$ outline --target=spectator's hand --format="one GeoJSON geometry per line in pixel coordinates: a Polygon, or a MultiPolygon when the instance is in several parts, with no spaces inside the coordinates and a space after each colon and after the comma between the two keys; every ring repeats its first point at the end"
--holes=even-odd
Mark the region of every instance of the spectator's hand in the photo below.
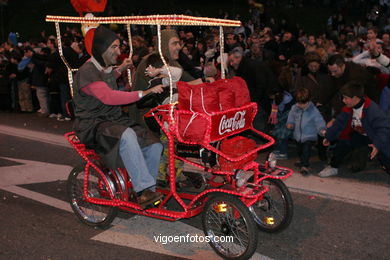
{"type": "Polygon", "coordinates": [[[9,75],[9,78],[12,79],[16,78],[16,74],[14,73],[13,73],[9,75]]]}
{"type": "Polygon", "coordinates": [[[289,129],[293,129],[294,127],[294,125],[292,124],[287,124],[287,128],[289,129]]]}
{"type": "Polygon", "coordinates": [[[283,61],[286,60],[285,56],[283,55],[279,55],[279,60],[283,61]]]}
{"type": "Polygon", "coordinates": [[[81,48],[80,47],[78,42],[72,42],[71,47],[77,54],[81,54],[82,52],[81,48]]]}
{"type": "Polygon", "coordinates": [[[329,121],[326,125],[327,128],[329,128],[334,124],[335,120],[336,119],[333,119],[329,121]]]}
{"type": "Polygon", "coordinates": [[[323,145],[325,146],[329,146],[330,144],[329,139],[328,141],[325,137],[325,139],[323,139],[323,145]]]}
{"type": "Polygon", "coordinates": [[[381,53],[380,50],[379,45],[375,42],[373,41],[369,43],[369,50],[371,54],[371,55],[376,57],[377,56],[381,53]]]}
{"type": "Polygon", "coordinates": [[[375,146],[374,144],[370,144],[368,145],[371,149],[372,147],[372,150],[370,154],[370,158],[371,160],[378,154],[378,150],[375,146]]]}
{"type": "Polygon", "coordinates": [[[145,71],[145,75],[150,77],[154,77],[161,73],[161,69],[153,67],[154,66],[149,65],[146,69],[145,71]]]}
{"type": "Polygon", "coordinates": [[[144,96],[151,93],[162,93],[164,90],[165,87],[167,87],[161,84],[160,84],[158,85],[157,85],[144,91],[143,92],[143,96],[144,96]]]}

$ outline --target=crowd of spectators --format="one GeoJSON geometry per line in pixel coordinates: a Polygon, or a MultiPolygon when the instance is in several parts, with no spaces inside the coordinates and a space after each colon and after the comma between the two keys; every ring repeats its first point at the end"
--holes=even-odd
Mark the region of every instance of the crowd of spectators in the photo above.
{"type": "MultiPolygon", "coordinates": [[[[288,159],[288,141],[294,139],[298,142],[301,172],[307,175],[311,148],[316,142],[320,158],[327,161],[327,154],[323,142],[325,128],[322,121],[330,128],[344,105],[340,89],[349,81],[359,81],[364,87],[365,94],[372,100],[380,105],[383,111],[389,111],[389,91],[387,82],[389,67],[379,56],[390,56],[390,19],[383,19],[387,11],[379,6],[373,5],[365,19],[347,25],[341,14],[332,15],[327,22],[328,30],[320,35],[308,34],[302,29],[283,20],[279,22],[272,18],[265,23],[255,19],[250,19],[237,28],[224,28],[224,47],[228,63],[227,69],[228,77],[241,76],[247,83],[253,101],[257,102],[260,108],[254,124],[257,129],[273,134],[277,141],[275,153],[279,159],[288,159]],[[316,110],[313,130],[307,140],[296,134],[298,121],[288,114],[292,107],[295,114],[307,107],[316,110]],[[298,105],[294,105],[296,97],[298,105]]],[[[71,98],[67,69],[60,57],[56,37],[43,34],[38,37],[21,43],[14,34],[10,34],[9,40],[0,45],[0,109],[13,112],[35,113],[39,116],[55,118],[60,121],[72,119],[65,105],[71,98]]],[[[178,32],[181,47],[178,62],[194,78],[220,77],[219,29],[212,27],[171,27],[178,32]]],[[[133,74],[144,57],[156,50],[156,28],[151,26],[132,25],[133,67],[133,74]]],[[[85,49],[83,35],[78,28],[67,28],[62,36],[63,52],[70,67],[78,69],[89,57],[85,49]]],[[[122,60],[127,57],[129,50],[129,40],[124,29],[118,28],[117,32],[122,44],[122,60]]],[[[351,166],[354,171],[363,169],[367,160],[363,159],[351,166]]],[[[124,74],[119,83],[125,89],[130,89],[124,74]]],[[[370,151],[365,148],[359,152],[365,159],[370,151]]]]}

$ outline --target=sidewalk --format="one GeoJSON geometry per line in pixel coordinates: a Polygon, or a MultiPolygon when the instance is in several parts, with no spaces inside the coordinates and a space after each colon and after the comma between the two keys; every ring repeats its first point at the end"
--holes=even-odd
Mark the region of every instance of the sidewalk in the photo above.
{"type": "MultiPolygon", "coordinates": [[[[285,182],[291,191],[306,194],[315,200],[316,196],[349,202],[355,204],[364,205],[375,208],[390,211],[390,175],[380,169],[376,160],[369,162],[365,170],[357,173],[350,173],[346,167],[341,167],[338,176],[327,178],[320,178],[315,175],[325,166],[324,162],[321,162],[316,155],[316,151],[313,151],[314,156],[311,161],[312,167],[311,169],[312,173],[309,177],[304,177],[298,173],[294,173],[292,177],[288,178],[285,182]]],[[[0,113],[0,133],[57,145],[62,146],[69,147],[69,145],[63,136],[63,134],[72,130],[72,122],[60,122],[54,119],[48,118],[40,118],[34,114],[0,113]]],[[[291,168],[295,171],[294,162],[298,159],[291,146],[289,160],[278,161],[279,165],[291,168]]],[[[260,157],[265,158],[262,154],[260,157]]]]}

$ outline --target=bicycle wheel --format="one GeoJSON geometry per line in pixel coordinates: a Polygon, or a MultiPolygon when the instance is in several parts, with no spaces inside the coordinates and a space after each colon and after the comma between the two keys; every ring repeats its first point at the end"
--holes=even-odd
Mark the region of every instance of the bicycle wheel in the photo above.
{"type": "Polygon", "coordinates": [[[207,240],[218,255],[226,259],[248,259],[254,254],[257,245],[258,233],[253,217],[244,203],[234,196],[223,194],[219,194],[212,197],[206,203],[202,217],[202,222],[205,235],[207,240]]]}
{"type": "Polygon", "coordinates": [[[293,215],[293,203],[291,195],[287,187],[281,180],[268,178],[264,180],[261,184],[269,188],[269,191],[264,194],[262,200],[259,200],[249,208],[259,229],[266,232],[272,233],[276,232],[281,231],[287,227],[290,223],[292,219],[293,215]]]}
{"type": "MultiPolygon", "coordinates": [[[[83,196],[85,174],[84,167],[75,167],[71,172],[68,178],[67,189],[69,201],[74,212],[81,222],[94,227],[106,227],[112,222],[117,215],[118,211],[116,207],[94,204],[86,201],[84,195],[83,196]]],[[[90,197],[97,198],[108,198],[108,191],[99,173],[91,167],[88,182],[88,193],[90,197]]]]}

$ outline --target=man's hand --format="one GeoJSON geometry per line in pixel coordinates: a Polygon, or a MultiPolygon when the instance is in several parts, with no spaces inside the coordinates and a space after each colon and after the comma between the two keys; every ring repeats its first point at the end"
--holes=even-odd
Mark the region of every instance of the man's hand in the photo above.
{"type": "Polygon", "coordinates": [[[323,140],[323,145],[325,146],[329,146],[330,144],[329,139],[328,141],[325,137],[323,140]]]}
{"type": "Polygon", "coordinates": [[[378,154],[378,150],[375,146],[374,144],[370,144],[368,145],[371,149],[372,147],[372,150],[370,154],[370,158],[371,160],[378,154]]]}
{"type": "Polygon", "coordinates": [[[127,58],[125,59],[124,59],[122,63],[119,67],[118,69],[120,73],[121,73],[127,69],[133,66],[133,64],[131,58],[127,58]]]}
{"type": "Polygon", "coordinates": [[[158,85],[157,85],[144,91],[143,92],[143,96],[144,96],[150,93],[162,93],[164,90],[165,87],[167,87],[161,84],[160,84],[158,85]]]}

